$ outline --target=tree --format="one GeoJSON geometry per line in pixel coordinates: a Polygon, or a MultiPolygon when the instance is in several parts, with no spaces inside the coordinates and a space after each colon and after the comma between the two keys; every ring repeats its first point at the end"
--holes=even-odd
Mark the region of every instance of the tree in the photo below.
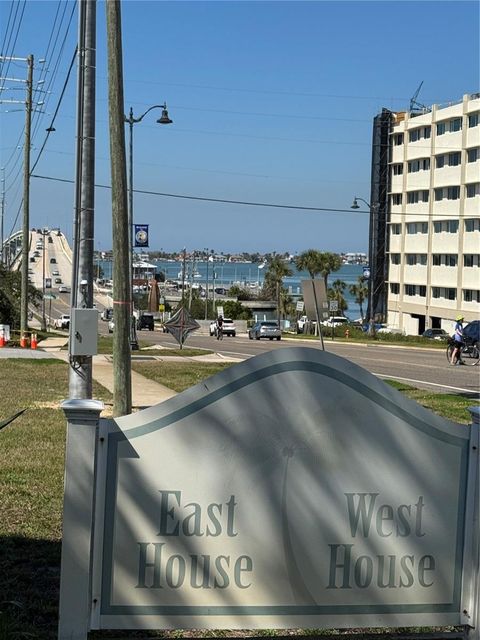
{"type": "Polygon", "coordinates": [[[296,268],[300,271],[308,271],[313,281],[316,275],[321,274],[324,279],[325,287],[326,291],[328,288],[328,277],[331,272],[337,271],[341,268],[342,264],[341,256],[335,253],[327,252],[321,252],[314,249],[310,249],[295,257],[294,261],[296,268]]]}
{"type": "Polygon", "coordinates": [[[252,318],[252,311],[248,308],[243,306],[240,302],[231,300],[227,300],[222,303],[224,310],[224,316],[236,320],[248,320],[252,318]]]}
{"type": "Polygon", "coordinates": [[[269,261],[267,270],[265,276],[262,292],[262,296],[270,297],[275,299],[277,304],[277,310],[278,320],[280,323],[280,316],[282,311],[281,298],[282,288],[286,293],[286,290],[283,286],[283,278],[293,274],[292,270],[280,256],[274,255],[269,261]]]}
{"type": "Polygon", "coordinates": [[[338,305],[338,309],[344,316],[344,312],[348,309],[348,305],[345,299],[344,294],[345,290],[347,286],[345,282],[339,279],[336,279],[328,290],[328,296],[329,300],[337,301],[338,305]]]}
{"type": "MultiPolygon", "coordinates": [[[[21,271],[11,271],[0,264],[0,324],[6,324],[12,327],[20,327],[20,308],[21,286],[21,271]]],[[[38,309],[43,294],[30,284],[27,290],[28,304],[32,304],[38,309]]]]}
{"type": "Polygon", "coordinates": [[[349,286],[349,292],[353,297],[354,295],[355,303],[359,305],[360,309],[361,318],[363,322],[364,317],[363,308],[363,303],[368,297],[368,287],[365,279],[362,275],[357,278],[357,283],[349,286]]]}

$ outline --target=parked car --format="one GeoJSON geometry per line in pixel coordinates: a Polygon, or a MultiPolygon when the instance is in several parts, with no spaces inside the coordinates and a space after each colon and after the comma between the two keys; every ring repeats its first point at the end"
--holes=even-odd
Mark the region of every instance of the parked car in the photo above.
{"type": "Polygon", "coordinates": [[[52,257],[51,259],[50,257],[50,262],[51,264],[55,264],[57,263],[56,258],[52,257]]]}
{"type": "Polygon", "coordinates": [[[338,327],[349,323],[349,319],[343,316],[331,316],[326,320],[321,323],[321,324],[326,327],[338,327]]]}
{"type": "Polygon", "coordinates": [[[67,314],[63,314],[58,318],[54,320],[54,327],[58,329],[67,329],[69,328],[70,320],[70,316],[67,314]]]}
{"type": "Polygon", "coordinates": [[[425,330],[422,335],[425,338],[437,340],[446,340],[449,338],[449,334],[443,329],[437,328],[432,328],[425,330]]]}
{"type": "Polygon", "coordinates": [[[377,333],[392,334],[402,334],[404,333],[400,328],[392,326],[383,326],[377,330],[377,333]]]}
{"type": "Polygon", "coordinates": [[[466,342],[475,344],[480,345],[480,320],[475,320],[464,326],[463,331],[463,335],[466,342]]]}
{"type": "Polygon", "coordinates": [[[32,255],[29,259],[29,261],[35,263],[35,257],[33,256],[32,255]]]}
{"type": "MultiPolygon", "coordinates": [[[[223,323],[222,328],[224,336],[228,336],[235,337],[236,335],[236,326],[233,320],[229,318],[223,318],[223,323]]],[[[217,336],[217,321],[213,321],[210,325],[210,336],[217,336]]]]}
{"type": "Polygon", "coordinates": [[[63,285],[58,287],[58,292],[61,293],[70,293],[71,291],[70,287],[63,285]]]}
{"type": "Polygon", "coordinates": [[[279,325],[276,321],[261,321],[256,323],[249,329],[248,333],[249,339],[254,339],[259,340],[262,338],[267,338],[271,340],[275,339],[280,341],[281,337],[281,331],[279,325]]]}
{"type": "MultiPolygon", "coordinates": [[[[314,327],[316,325],[316,321],[313,321],[309,320],[308,316],[304,315],[297,320],[296,326],[296,330],[297,334],[304,333],[305,331],[305,327],[306,325],[310,325],[310,327],[314,327]]],[[[307,326],[307,331],[312,329],[307,326]]]]}
{"type": "Polygon", "coordinates": [[[112,319],[113,317],[113,309],[111,308],[105,308],[101,313],[101,320],[106,321],[108,321],[112,319]]]}
{"type": "Polygon", "coordinates": [[[55,277],[54,279],[54,283],[57,284],[62,284],[62,281],[60,277],[55,277]]]}
{"type": "Polygon", "coordinates": [[[52,271],[52,276],[58,276],[60,275],[58,270],[56,269],[52,271]]]}
{"type": "Polygon", "coordinates": [[[138,318],[137,323],[137,330],[147,329],[154,332],[154,318],[153,314],[148,313],[144,313],[138,318]]]}

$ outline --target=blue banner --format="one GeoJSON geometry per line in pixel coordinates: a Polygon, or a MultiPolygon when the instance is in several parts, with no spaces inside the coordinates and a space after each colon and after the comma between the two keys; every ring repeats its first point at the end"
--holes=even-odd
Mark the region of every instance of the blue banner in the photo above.
{"type": "Polygon", "coordinates": [[[149,225],[139,224],[134,224],[134,247],[149,247],[149,240],[148,236],[149,230],[149,225]]]}

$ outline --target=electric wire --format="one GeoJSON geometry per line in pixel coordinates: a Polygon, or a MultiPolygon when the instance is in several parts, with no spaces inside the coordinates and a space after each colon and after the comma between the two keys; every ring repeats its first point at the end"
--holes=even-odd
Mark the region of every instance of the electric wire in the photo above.
{"type": "MultiPolygon", "coordinates": [[[[133,193],[170,198],[209,202],[224,204],[231,204],[252,207],[262,207],[280,209],[319,212],[346,213],[351,215],[366,214],[370,214],[370,210],[357,209],[353,210],[350,208],[346,209],[327,207],[296,205],[291,205],[268,202],[261,202],[208,197],[152,191],[154,190],[133,189],[133,193]]],[[[388,212],[387,215],[392,215],[430,216],[434,215],[439,217],[456,218],[452,214],[411,212],[388,212]]],[[[34,174],[30,177],[34,178],[58,182],[73,184],[75,180],[34,174]]],[[[94,188],[99,188],[111,190],[111,186],[106,184],[96,183],[94,188]]]]}
{"type": "MultiPolygon", "coordinates": [[[[8,76],[10,67],[12,62],[10,58],[12,57],[18,37],[21,25],[23,20],[25,9],[26,4],[26,0],[23,0],[23,4],[22,6],[20,18],[19,18],[13,43],[11,49],[11,53],[7,57],[8,62],[6,70],[4,73],[4,77],[8,76]]],[[[19,4],[17,4],[15,14],[14,22],[15,22],[18,11],[19,4]]],[[[12,27],[12,34],[15,27],[13,22],[12,27]]],[[[7,44],[7,52],[9,46],[10,38],[9,36],[9,41],[7,44]]],[[[4,83],[0,88],[3,89],[4,83]]],[[[3,74],[3,68],[2,71],[3,74]]],[[[2,81],[5,82],[5,80],[2,81]]]]}

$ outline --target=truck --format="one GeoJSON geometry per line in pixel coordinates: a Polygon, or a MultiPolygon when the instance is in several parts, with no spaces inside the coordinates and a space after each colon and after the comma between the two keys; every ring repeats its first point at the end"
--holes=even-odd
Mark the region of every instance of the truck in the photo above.
{"type": "Polygon", "coordinates": [[[67,330],[69,329],[70,319],[70,315],[66,314],[62,314],[60,317],[54,320],[54,328],[67,330]]]}

